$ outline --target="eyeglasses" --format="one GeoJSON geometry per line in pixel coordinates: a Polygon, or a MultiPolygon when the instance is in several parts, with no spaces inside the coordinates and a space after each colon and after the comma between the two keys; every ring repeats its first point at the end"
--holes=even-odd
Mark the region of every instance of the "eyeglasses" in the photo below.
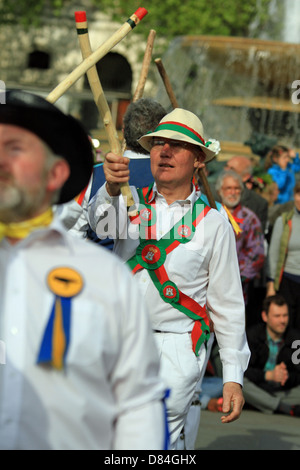
{"type": "Polygon", "coordinates": [[[166,143],[170,146],[172,150],[176,152],[181,150],[182,149],[192,149],[193,146],[194,145],[183,141],[169,140],[165,140],[153,137],[152,141],[152,147],[150,148],[157,147],[163,147],[166,143]]]}
{"type": "Polygon", "coordinates": [[[230,191],[241,192],[242,190],[242,188],[240,187],[224,186],[226,187],[222,187],[222,190],[225,191],[230,191]]]}

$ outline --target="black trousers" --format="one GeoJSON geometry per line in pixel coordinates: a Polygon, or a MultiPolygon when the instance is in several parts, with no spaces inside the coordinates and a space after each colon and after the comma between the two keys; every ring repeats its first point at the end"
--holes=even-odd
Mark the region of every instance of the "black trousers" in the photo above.
{"type": "Polygon", "coordinates": [[[289,323],[290,327],[297,328],[300,332],[300,283],[294,281],[283,275],[280,285],[279,289],[279,293],[284,297],[288,304],[289,308],[289,316],[290,318],[289,323]]]}

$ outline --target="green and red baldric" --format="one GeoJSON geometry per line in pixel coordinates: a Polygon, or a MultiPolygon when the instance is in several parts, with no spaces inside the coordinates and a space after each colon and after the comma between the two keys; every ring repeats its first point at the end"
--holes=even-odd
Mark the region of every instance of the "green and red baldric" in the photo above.
{"type": "Polygon", "coordinates": [[[130,222],[140,225],[140,243],[135,254],[127,263],[134,274],[141,269],[147,269],[149,275],[163,300],[171,305],[194,320],[196,320],[191,334],[193,350],[197,356],[201,345],[209,340],[209,320],[207,315],[205,306],[201,307],[196,301],[186,295],[178,288],[176,284],[169,279],[164,263],[167,256],[172,251],[180,244],[189,242],[193,238],[196,226],[203,219],[211,208],[200,199],[198,199],[193,206],[193,210],[188,212],[180,221],[176,223],[166,235],[159,240],[156,239],[156,219],[155,202],[152,198],[153,190],[153,184],[148,187],[142,189],[138,189],[140,204],[138,213],[138,217],[130,222]]]}

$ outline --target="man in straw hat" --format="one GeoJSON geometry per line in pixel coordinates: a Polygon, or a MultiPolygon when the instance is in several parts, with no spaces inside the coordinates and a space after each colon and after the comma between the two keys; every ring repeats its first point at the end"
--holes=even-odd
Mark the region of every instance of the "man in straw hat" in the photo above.
{"type": "Polygon", "coordinates": [[[92,172],[93,158],[90,142],[79,122],[39,96],[18,90],[11,90],[6,93],[6,103],[0,106],[0,330],[1,345],[5,344],[5,359],[0,367],[0,449],[163,449],[166,435],[164,404],[165,389],[159,376],[159,361],[146,309],[137,292],[136,282],[118,258],[107,251],[69,235],[52,212],[51,204],[62,204],[74,198],[87,184],[92,172]]]}
{"type": "Polygon", "coordinates": [[[177,441],[189,410],[205,361],[206,344],[209,338],[209,327],[212,322],[220,350],[223,365],[224,395],[223,413],[229,414],[220,418],[225,424],[239,418],[244,402],[242,392],[243,374],[249,361],[249,349],[246,341],[244,319],[244,305],[233,229],[224,216],[204,204],[192,182],[194,170],[202,167],[216,155],[212,144],[205,142],[202,123],[197,116],[186,110],[177,108],[162,119],[156,129],[140,138],[139,143],[150,152],[151,168],[155,183],[144,189],[131,188],[134,199],[139,204],[138,216],[128,217],[125,204],[120,194],[120,184],[129,181],[128,159],[111,153],[107,153],[104,165],[106,181],[90,203],[90,221],[99,235],[116,232],[115,250],[128,264],[139,283],[141,303],[145,298],[149,308],[153,328],[161,359],[161,373],[170,391],[167,405],[172,449],[177,448],[177,441]],[[118,214],[118,223],[113,225],[113,214],[118,214]],[[107,210],[107,218],[104,224],[102,217],[107,210]],[[207,309],[211,312],[211,320],[208,316],[207,309]]]}

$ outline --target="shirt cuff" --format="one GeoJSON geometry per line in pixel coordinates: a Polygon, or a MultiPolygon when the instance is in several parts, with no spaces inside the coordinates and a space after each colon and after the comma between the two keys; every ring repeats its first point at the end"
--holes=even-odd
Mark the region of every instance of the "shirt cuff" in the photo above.
{"type": "Polygon", "coordinates": [[[243,385],[244,372],[239,367],[232,365],[227,365],[223,367],[223,385],[227,382],[232,382],[239,383],[242,387],[243,385]]]}

